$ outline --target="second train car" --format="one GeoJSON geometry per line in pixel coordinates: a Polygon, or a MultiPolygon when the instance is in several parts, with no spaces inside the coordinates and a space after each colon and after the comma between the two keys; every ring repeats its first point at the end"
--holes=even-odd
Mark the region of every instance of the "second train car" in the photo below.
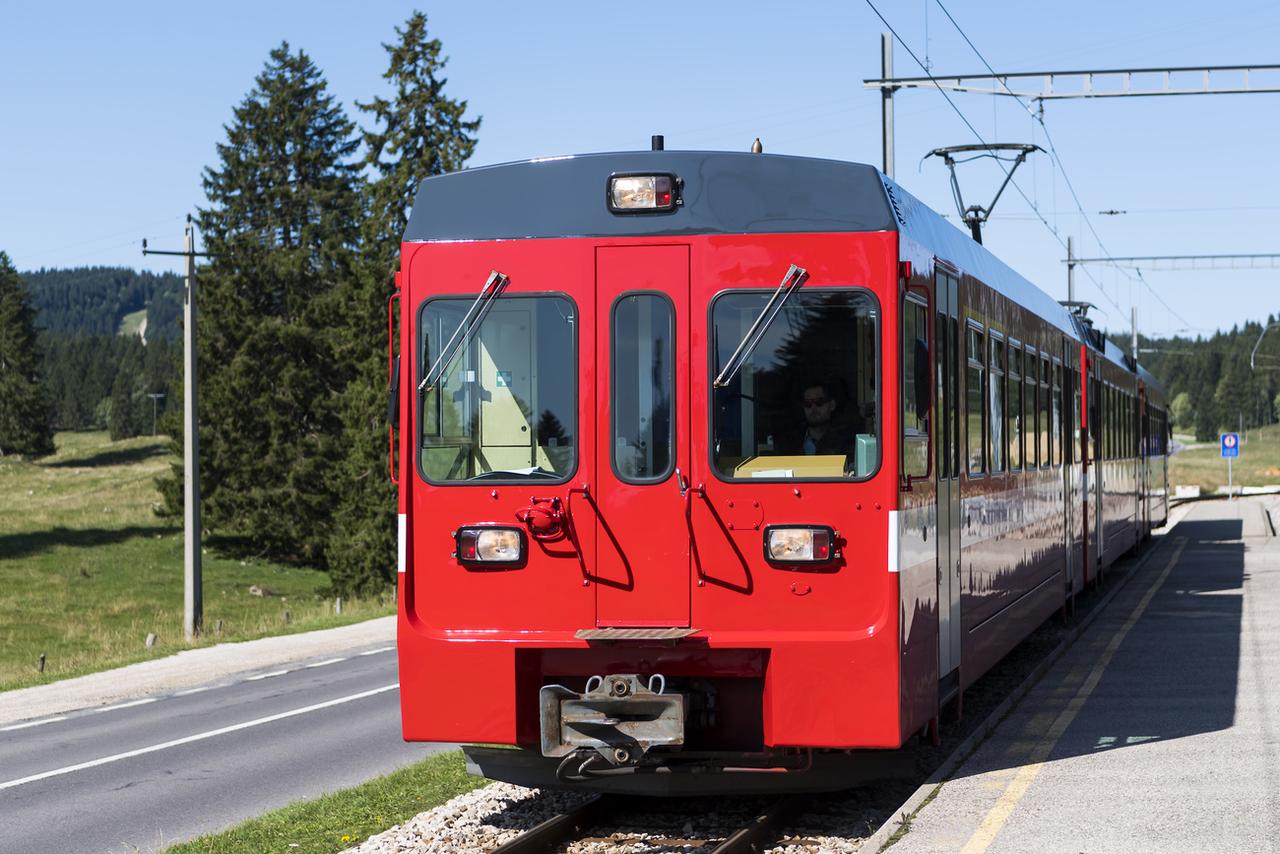
{"type": "Polygon", "coordinates": [[[941,709],[1166,518],[1164,392],[1126,353],[870,165],[754,153],[656,151],[551,158],[468,170],[423,181],[402,240],[398,358],[393,363],[393,469],[399,484],[399,667],[405,739],[492,744],[467,750],[472,766],[499,780],[655,793],[837,787],[939,720],[941,709]]]}

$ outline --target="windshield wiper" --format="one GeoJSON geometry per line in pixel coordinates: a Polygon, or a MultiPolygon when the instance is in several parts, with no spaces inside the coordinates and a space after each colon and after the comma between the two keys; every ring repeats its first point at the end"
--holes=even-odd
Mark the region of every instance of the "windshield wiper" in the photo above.
{"type": "Polygon", "coordinates": [[[553,479],[560,477],[557,473],[545,470],[540,467],[530,467],[532,468],[505,470],[497,469],[475,475],[467,480],[477,480],[500,477],[519,477],[553,479]]]}
{"type": "Polygon", "coordinates": [[[418,391],[434,390],[442,378],[447,366],[459,349],[466,344],[479,327],[492,303],[499,295],[509,282],[509,277],[496,270],[492,270],[481,291],[454,332],[442,348],[440,354],[418,387],[418,391]]]}
{"type": "Polygon", "coordinates": [[[715,388],[726,388],[733,380],[741,368],[750,357],[790,297],[810,277],[806,270],[792,263],[779,285],[751,327],[713,383],[715,388]]]}

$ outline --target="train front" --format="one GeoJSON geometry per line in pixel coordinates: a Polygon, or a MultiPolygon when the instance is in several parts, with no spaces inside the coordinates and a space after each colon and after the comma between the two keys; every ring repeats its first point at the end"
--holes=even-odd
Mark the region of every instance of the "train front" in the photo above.
{"type": "Polygon", "coordinates": [[[897,494],[895,326],[899,297],[897,232],[883,179],[871,166],[754,154],[653,151],[550,159],[463,171],[423,182],[402,246],[399,392],[400,678],[405,739],[486,744],[467,751],[474,769],[511,782],[666,792],[766,790],[786,785],[823,789],[849,777],[830,763],[850,750],[901,745],[899,599],[894,557],[897,494]]]}

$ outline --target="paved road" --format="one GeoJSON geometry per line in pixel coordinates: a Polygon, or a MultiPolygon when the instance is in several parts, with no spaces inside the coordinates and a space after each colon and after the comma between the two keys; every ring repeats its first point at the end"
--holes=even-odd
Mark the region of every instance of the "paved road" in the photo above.
{"type": "Polygon", "coordinates": [[[987,741],[916,816],[907,835],[891,849],[893,854],[1011,852],[1280,852],[1280,646],[1280,539],[1273,536],[1260,499],[1198,503],[1147,558],[1108,608],[987,741]]]}
{"type": "Polygon", "coordinates": [[[384,646],[290,665],[160,697],[0,727],[0,852],[46,853],[151,850],[226,827],[301,798],[310,798],[387,773],[447,746],[404,744],[400,737],[399,697],[394,650],[384,646]]]}

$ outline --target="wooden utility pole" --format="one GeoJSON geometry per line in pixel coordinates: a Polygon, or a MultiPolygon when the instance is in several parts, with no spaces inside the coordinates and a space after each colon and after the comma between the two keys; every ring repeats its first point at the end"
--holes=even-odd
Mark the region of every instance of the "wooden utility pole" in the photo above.
{"type": "Polygon", "coordinates": [[[203,617],[202,586],[198,415],[196,339],[197,307],[195,258],[207,254],[194,251],[194,227],[188,214],[184,235],[184,248],[181,252],[149,250],[143,240],[143,254],[182,256],[185,260],[184,307],[184,414],[183,421],[184,443],[184,635],[187,641],[192,641],[201,634],[203,617]]]}

